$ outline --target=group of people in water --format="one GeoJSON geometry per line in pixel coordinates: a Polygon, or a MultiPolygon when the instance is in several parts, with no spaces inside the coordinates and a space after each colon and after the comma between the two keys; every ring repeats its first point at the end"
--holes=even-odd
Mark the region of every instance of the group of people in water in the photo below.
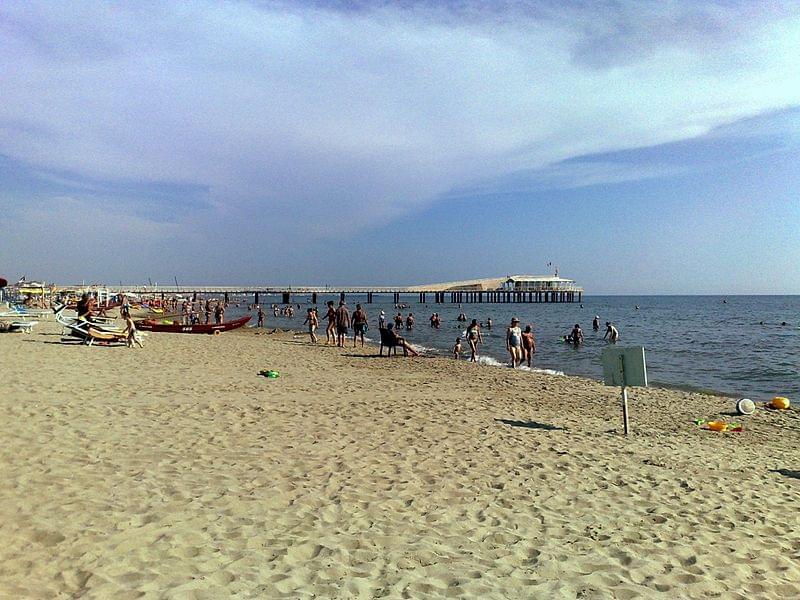
{"type": "MultiPolygon", "coordinates": [[[[583,332],[579,324],[575,324],[569,334],[563,336],[562,340],[566,343],[571,344],[577,347],[583,344],[585,340],[583,332]]],[[[620,335],[616,326],[610,320],[605,322],[606,330],[603,339],[615,344],[620,339],[620,335]]],[[[596,315],[593,320],[592,326],[594,332],[598,332],[600,328],[600,317],[596,315]]]]}
{"type": "MultiPolygon", "coordinates": [[[[355,310],[351,312],[345,300],[341,300],[337,307],[333,301],[326,302],[324,315],[320,316],[317,307],[307,307],[303,324],[312,343],[317,344],[320,339],[316,332],[324,319],[325,323],[326,344],[343,348],[349,345],[349,338],[352,333],[353,347],[365,345],[365,334],[369,328],[368,315],[361,304],[356,304],[355,310]]],[[[522,326],[518,318],[514,317],[506,329],[505,344],[511,367],[516,368],[524,364],[532,368],[533,356],[537,350],[536,339],[532,324],[522,326]]],[[[453,357],[458,360],[466,357],[471,362],[478,362],[479,348],[484,342],[484,329],[491,330],[493,326],[492,318],[487,318],[484,323],[474,319],[469,320],[464,312],[459,312],[456,323],[468,323],[463,334],[457,337],[452,349],[453,357]]],[[[398,333],[402,330],[412,332],[415,327],[415,315],[410,312],[405,315],[399,310],[392,318],[382,309],[378,317],[378,327],[382,332],[382,338],[389,343],[403,348],[405,353],[418,355],[410,342],[398,333]]],[[[578,323],[561,340],[577,347],[585,343],[584,333],[578,323]]],[[[604,340],[615,343],[621,338],[617,327],[607,320],[604,340]]],[[[294,308],[290,305],[283,307],[272,305],[272,315],[293,318],[294,308]]],[[[437,313],[432,313],[428,320],[432,329],[441,329],[443,318],[437,313]]],[[[265,313],[261,307],[255,305],[251,308],[257,309],[257,327],[263,327],[265,313]]],[[[592,326],[596,333],[600,328],[600,317],[595,315],[592,326]]]]}

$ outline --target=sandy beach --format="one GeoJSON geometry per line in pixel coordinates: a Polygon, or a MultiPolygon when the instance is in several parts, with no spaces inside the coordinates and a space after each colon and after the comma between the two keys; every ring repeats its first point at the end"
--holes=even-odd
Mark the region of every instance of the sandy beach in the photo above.
{"type": "Polygon", "coordinates": [[[632,435],[623,438],[618,390],[587,379],[526,373],[439,358],[377,358],[377,349],[312,347],[305,336],[242,330],[217,336],[150,334],[143,349],[59,345],[59,326],[44,322],[31,333],[1,335],[2,398],[0,489],[0,598],[416,598],[439,597],[524,598],[797,598],[800,594],[800,419],[797,411],[758,411],[751,417],[733,416],[733,399],[654,388],[635,388],[630,395],[632,435]],[[713,433],[695,426],[693,419],[719,417],[744,424],[742,433],[713,433]],[[281,372],[275,380],[257,375],[264,368],[281,372]]]}

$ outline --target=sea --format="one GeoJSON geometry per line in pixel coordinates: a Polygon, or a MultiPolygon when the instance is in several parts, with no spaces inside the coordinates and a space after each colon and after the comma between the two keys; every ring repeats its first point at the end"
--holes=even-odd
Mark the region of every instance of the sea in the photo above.
{"type": "MultiPolygon", "coordinates": [[[[602,380],[601,350],[609,344],[603,338],[606,321],[613,322],[620,333],[619,347],[641,346],[645,347],[648,381],[650,385],[765,400],[777,395],[800,399],[800,296],[585,296],[582,303],[502,304],[419,303],[416,296],[401,296],[407,307],[397,310],[391,296],[374,295],[374,302],[368,305],[363,295],[353,294],[346,297],[351,311],[359,301],[369,316],[368,338],[379,339],[377,332],[378,316],[382,309],[390,321],[397,312],[414,314],[416,323],[413,330],[401,332],[414,346],[431,355],[451,356],[456,337],[462,337],[465,358],[470,356],[464,334],[465,324],[456,321],[460,312],[483,323],[484,342],[479,348],[480,363],[498,368],[509,368],[509,358],[505,346],[505,332],[513,316],[520,319],[522,328],[530,323],[537,339],[537,352],[534,356],[533,370],[558,375],[576,375],[602,380]],[[579,323],[585,334],[585,344],[577,348],[562,340],[579,323]],[[434,311],[441,316],[441,329],[432,329],[428,320],[434,311]],[[597,333],[592,330],[592,321],[596,314],[602,326],[597,333]],[[489,318],[494,323],[491,331],[485,326],[489,318]]],[[[281,302],[280,296],[261,296],[268,328],[301,329],[311,297],[297,294],[292,297],[295,309],[294,318],[273,317],[271,306],[281,302]]],[[[338,295],[317,294],[321,316],[327,300],[339,301],[338,295]]],[[[226,312],[226,319],[245,311],[249,299],[239,298],[240,307],[226,312]]],[[[324,341],[324,322],[318,331],[324,341]]]]}

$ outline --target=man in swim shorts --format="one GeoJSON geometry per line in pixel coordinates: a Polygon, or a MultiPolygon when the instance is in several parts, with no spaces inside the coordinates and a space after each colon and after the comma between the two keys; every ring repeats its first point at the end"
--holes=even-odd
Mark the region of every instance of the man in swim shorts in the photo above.
{"type": "Polygon", "coordinates": [[[356,346],[357,340],[360,336],[362,348],[364,345],[364,334],[367,328],[367,324],[368,320],[366,312],[362,308],[361,304],[357,304],[354,312],[352,316],[352,323],[354,331],[354,349],[356,346]]]}
{"type": "Polygon", "coordinates": [[[529,368],[532,366],[532,354],[536,352],[536,348],[535,337],[531,325],[527,325],[522,335],[523,353],[529,368]]]}
{"type": "Polygon", "coordinates": [[[619,333],[616,327],[610,322],[606,322],[606,331],[603,340],[608,339],[609,342],[614,343],[618,341],[619,337],[619,333]]]}
{"type": "Polygon", "coordinates": [[[341,347],[345,347],[345,344],[349,326],[350,328],[351,320],[350,314],[346,306],[346,302],[342,299],[339,304],[339,308],[335,312],[335,321],[337,337],[337,346],[341,347]]]}

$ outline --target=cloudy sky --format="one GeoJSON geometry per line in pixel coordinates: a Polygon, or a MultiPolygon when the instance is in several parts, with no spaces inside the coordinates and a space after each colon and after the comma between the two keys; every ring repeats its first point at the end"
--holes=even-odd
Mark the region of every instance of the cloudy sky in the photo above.
{"type": "Polygon", "coordinates": [[[408,284],[519,273],[545,273],[551,261],[594,293],[800,293],[800,2],[743,1],[587,2],[365,2],[326,1],[68,2],[5,1],[0,6],[0,276],[39,278],[61,282],[158,282],[250,284],[408,284]]]}

